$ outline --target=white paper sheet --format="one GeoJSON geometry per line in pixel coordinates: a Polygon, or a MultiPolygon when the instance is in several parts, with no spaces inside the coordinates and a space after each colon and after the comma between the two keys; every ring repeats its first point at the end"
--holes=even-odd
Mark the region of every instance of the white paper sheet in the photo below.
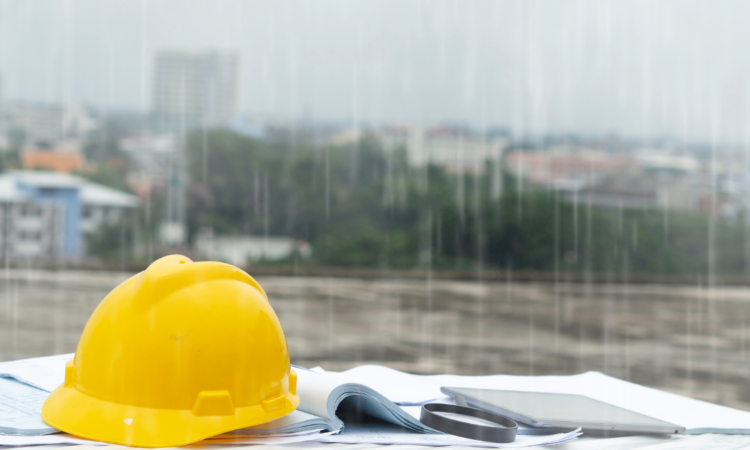
{"type": "MultiPolygon", "coordinates": [[[[646,450],[744,450],[750,448],[750,436],[744,435],[703,434],[699,436],[673,436],[670,440],[648,446],[646,450]]],[[[600,447],[597,450],[604,448],[600,447]]]]}
{"type": "Polygon", "coordinates": [[[0,363],[0,377],[10,377],[35,387],[51,392],[59,386],[64,381],[65,367],[66,363],[74,357],[74,353],[69,353],[47,357],[33,358],[28,359],[4,362],[0,363]]]}
{"type": "Polygon", "coordinates": [[[282,433],[268,434],[260,436],[253,436],[239,435],[231,433],[231,432],[218,435],[208,438],[207,440],[235,439],[239,439],[251,437],[269,438],[276,437],[286,437],[299,436],[317,434],[326,431],[322,429],[317,430],[303,431],[291,433],[282,433]]]}
{"type": "MultiPolygon", "coordinates": [[[[679,435],[647,435],[631,436],[611,438],[594,438],[588,437],[584,434],[581,438],[569,443],[560,444],[555,446],[553,450],[633,450],[645,448],[651,449],[650,446],[668,442],[679,435]]],[[[678,436],[685,437],[683,434],[678,436]]]]}
{"type": "Polygon", "coordinates": [[[338,376],[349,382],[359,383],[372,388],[396,404],[405,406],[420,405],[427,403],[445,395],[440,392],[440,387],[431,383],[423,383],[424,377],[403,373],[387,367],[373,365],[364,365],[340,373],[326,372],[326,374],[338,376]],[[394,378],[399,379],[397,383],[391,382],[394,378]]]}
{"type": "Polygon", "coordinates": [[[328,405],[329,399],[333,391],[344,383],[337,378],[316,376],[316,374],[303,368],[295,368],[298,377],[297,384],[297,393],[300,397],[300,402],[299,409],[309,414],[331,421],[335,421],[335,417],[329,415],[328,405]]]}
{"type": "MultiPolygon", "coordinates": [[[[205,444],[226,446],[237,445],[273,445],[312,441],[319,439],[321,437],[326,437],[332,433],[305,433],[288,436],[282,436],[262,437],[258,436],[248,437],[238,437],[223,439],[209,439],[201,441],[195,444],[205,444]]],[[[109,445],[105,443],[77,438],[70,435],[62,434],[39,436],[4,436],[0,435],[0,446],[13,446],[17,447],[26,446],[57,444],[109,445]]]]}
{"type": "Polygon", "coordinates": [[[388,425],[347,425],[345,432],[339,435],[334,435],[318,439],[317,442],[359,444],[357,443],[412,445],[439,446],[450,446],[454,445],[489,448],[514,448],[538,445],[547,445],[565,442],[575,439],[581,434],[579,430],[568,433],[562,433],[553,435],[539,436],[519,435],[513,443],[502,444],[479,441],[448,435],[410,433],[401,428],[388,425]]]}
{"type": "Polygon", "coordinates": [[[239,445],[275,445],[314,441],[330,436],[333,432],[326,432],[324,433],[306,433],[287,436],[263,436],[239,437],[228,439],[209,439],[201,441],[197,444],[230,446],[239,445]]]}
{"type": "Polygon", "coordinates": [[[298,409],[283,417],[267,423],[247,428],[240,429],[230,432],[231,435],[237,436],[248,435],[253,436],[266,435],[264,436],[283,434],[287,435],[299,432],[317,432],[330,426],[330,421],[312,415],[299,410],[298,409]]]}
{"type": "Polygon", "coordinates": [[[746,435],[704,434],[699,436],[691,435],[649,436],[633,436],[604,439],[597,439],[585,438],[566,444],[554,447],[555,450],[637,450],[641,449],[650,450],[744,450],[750,448],[750,436],[746,435]]]}
{"type": "Polygon", "coordinates": [[[10,436],[0,435],[0,446],[29,446],[55,444],[76,444],[99,445],[109,445],[104,443],[100,442],[77,438],[67,434],[60,433],[60,434],[37,436],[10,436]]]}

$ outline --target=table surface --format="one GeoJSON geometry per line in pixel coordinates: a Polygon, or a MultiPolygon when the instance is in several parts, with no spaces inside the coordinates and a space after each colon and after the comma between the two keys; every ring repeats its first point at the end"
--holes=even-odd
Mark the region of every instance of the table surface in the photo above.
{"type": "MultiPolygon", "coordinates": [[[[603,439],[582,437],[573,442],[549,446],[524,447],[528,448],[554,450],[626,450],[637,449],[660,450],[698,450],[745,449],[750,448],[750,435],[731,435],[706,434],[702,435],[644,436],[634,436],[603,439]]],[[[279,445],[268,445],[256,446],[261,450],[366,450],[387,447],[387,450],[428,450],[428,446],[406,445],[392,445],[388,446],[369,444],[331,444],[308,442],[295,444],[279,445]]],[[[18,447],[7,447],[8,450],[54,450],[58,449],[73,450],[97,450],[124,449],[129,447],[109,445],[105,446],[97,445],[50,445],[48,446],[18,447]]],[[[230,448],[249,447],[257,447],[250,445],[206,445],[194,444],[182,448],[194,450],[222,450],[230,448]]],[[[453,446],[439,448],[443,450],[453,450],[458,449],[479,450],[479,447],[464,447],[453,446]]]]}

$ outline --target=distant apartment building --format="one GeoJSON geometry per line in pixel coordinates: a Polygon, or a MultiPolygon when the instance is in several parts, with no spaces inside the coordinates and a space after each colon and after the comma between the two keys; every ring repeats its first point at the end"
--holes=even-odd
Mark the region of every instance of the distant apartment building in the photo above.
{"type": "MultiPolygon", "coordinates": [[[[628,154],[616,154],[589,149],[566,150],[548,149],[548,151],[514,151],[506,153],[504,162],[506,170],[522,183],[558,190],[570,201],[602,208],[651,209],[689,211],[712,216],[728,218],[740,214],[741,210],[748,210],[738,198],[746,197],[726,188],[729,180],[725,175],[714,177],[702,170],[702,163],[691,155],[674,154],[656,151],[639,151],[628,154]]],[[[745,188],[735,189],[743,193],[745,188]]]]}
{"type": "MultiPolygon", "coordinates": [[[[422,127],[405,127],[388,127],[375,132],[386,149],[404,148],[407,152],[409,164],[415,167],[421,167],[431,164],[442,166],[449,172],[460,173],[480,173],[484,171],[486,161],[501,161],[504,150],[509,143],[507,139],[495,137],[489,137],[474,133],[461,128],[448,126],[422,127]]],[[[342,139],[346,135],[339,135],[338,140],[342,139]]]]}
{"type": "Polygon", "coordinates": [[[291,257],[296,254],[303,258],[309,258],[312,254],[312,249],[307,242],[289,237],[271,236],[215,236],[213,230],[208,227],[200,231],[195,243],[195,248],[200,257],[212,260],[218,260],[242,267],[246,266],[250,263],[261,261],[276,261],[291,257]]]}
{"type": "Polygon", "coordinates": [[[25,104],[23,105],[17,105],[9,111],[11,127],[23,131],[26,142],[39,143],[45,142],[51,143],[61,139],[64,133],[63,124],[64,108],[59,105],[45,105],[25,104]]]}
{"type": "Polygon", "coordinates": [[[178,140],[172,135],[143,135],[124,138],[119,141],[119,146],[130,158],[134,164],[127,176],[128,185],[141,199],[147,199],[153,190],[165,187],[171,171],[175,168],[174,159],[176,155],[178,140]]]}
{"type": "Polygon", "coordinates": [[[104,223],[113,223],[138,205],[136,197],[70,174],[30,171],[15,171],[0,175],[0,258],[56,259],[78,258],[85,254],[84,236],[95,231],[104,223]]]}
{"type": "Polygon", "coordinates": [[[24,170],[48,170],[58,172],[68,173],[80,170],[84,167],[85,162],[83,154],[79,151],[69,151],[63,150],[59,151],[47,149],[26,148],[21,152],[21,163],[24,170]]]}
{"type": "Polygon", "coordinates": [[[162,135],[149,135],[133,136],[124,138],[119,141],[119,146],[132,160],[138,169],[148,170],[151,174],[165,174],[168,169],[168,165],[177,150],[178,141],[173,134],[164,134],[162,135]]]}
{"type": "Polygon", "coordinates": [[[47,144],[52,145],[64,140],[79,140],[86,137],[89,133],[97,129],[99,125],[97,118],[89,109],[79,105],[70,105],[27,103],[6,104],[4,111],[6,122],[5,127],[7,131],[14,129],[22,131],[27,145],[47,144]]]}
{"type": "Polygon", "coordinates": [[[700,161],[693,155],[643,148],[635,151],[637,161],[641,167],[647,170],[654,171],[681,173],[696,173],[701,169],[702,165],[700,161]]]}
{"type": "Polygon", "coordinates": [[[527,183],[543,186],[562,191],[577,191],[594,184],[601,179],[614,174],[624,174],[638,172],[640,168],[636,159],[628,155],[610,154],[602,151],[586,150],[578,151],[550,151],[546,152],[532,151],[515,151],[509,152],[504,156],[505,169],[517,179],[527,183]]]}
{"type": "Polygon", "coordinates": [[[234,54],[211,51],[162,51],[157,54],[154,76],[153,110],[160,128],[164,130],[178,130],[182,127],[228,125],[236,114],[238,91],[238,57],[234,54]]]}
{"type": "Polygon", "coordinates": [[[161,190],[165,195],[165,206],[162,212],[162,222],[159,233],[161,243],[167,245],[183,245],[187,238],[186,216],[186,180],[182,150],[183,144],[179,136],[172,134],[146,135],[127,138],[120,141],[121,148],[129,155],[135,163],[135,170],[131,170],[128,176],[128,183],[131,189],[143,199],[148,199],[154,190],[161,190]]]}
{"type": "Polygon", "coordinates": [[[518,151],[508,152],[505,156],[505,168],[520,182],[532,185],[541,186],[560,191],[571,201],[604,208],[634,208],[638,209],[661,208],[679,208],[684,203],[680,189],[682,177],[676,172],[670,172],[664,176],[653,173],[647,173],[643,170],[671,166],[669,160],[630,154],[613,154],[600,150],[588,149],[552,148],[545,151],[518,151]],[[649,161],[647,166],[643,160],[649,161]],[[671,197],[672,204],[668,205],[671,197]]]}
{"type": "Polygon", "coordinates": [[[718,218],[735,218],[747,211],[745,196],[733,194],[722,187],[722,178],[715,179],[706,173],[678,174],[671,176],[656,176],[647,172],[626,174],[614,174],[601,178],[594,183],[573,192],[569,191],[564,194],[571,201],[603,208],[642,209],[653,209],[683,211],[688,211],[718,218]]]}
{"type": "Polygon", "coordinates": [[[661,186],[652,178],[645,177],[641,174],[629,173],[620,174],[612,173],[599,178],[589,185],[584,186],[577,190],[565,192],[567,197],[571,201],[604,208],[643,209],[663,207],[662,203],[666,186],[661,186]]]}
{"type": "Polygon", "coordinates": [[[8,147],[9,143],[7,125],[7,114],[5,108],[3,93],[3,80],[1,72],[0,75],[0,149],[4,149],[8,147]]]}

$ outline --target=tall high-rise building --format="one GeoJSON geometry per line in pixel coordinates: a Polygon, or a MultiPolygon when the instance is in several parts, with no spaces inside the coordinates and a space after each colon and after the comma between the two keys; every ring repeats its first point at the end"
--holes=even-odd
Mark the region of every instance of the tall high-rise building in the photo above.
{"type": "Polygon", "coordinates": [[[153,108],[160,127],[177,131],[182,127],[207,126],[218,126],[225,125],[236,115],[238,88],[238,59],[235,54],[212,51],[162,51],[157,54],[154,77],[153,108]]]}

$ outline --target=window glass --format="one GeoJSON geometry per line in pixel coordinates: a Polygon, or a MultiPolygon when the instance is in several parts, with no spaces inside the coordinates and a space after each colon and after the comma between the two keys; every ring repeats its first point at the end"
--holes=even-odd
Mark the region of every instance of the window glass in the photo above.
{"type": "Polygon", "coordinates": [[[13,207],[0,217],[0,260],[8,270],[22,269],[43,278],[50,267],[63,272],[54,285],[0,277],[0,305],[0,340],[0,361],[74,351],[87,318],[111,289],[164,255],[179,254],[196,261],[218,260],[240,267],[259,281],[283,324],[293,364],[336,371],[374,363],[413,373],[567,375],[593,371],[697,399],[750,411],[750,308],[750,68],[746,55],[750,4],[739,2],[663,1],[642,3],[626,1],[376,1],[108,0],[51,1],[0,0],[0,200],[13,207]],[[85,274],[90,295],[80,296],[79,270],[85,274]],[[35,339],[14,338],[19,330],[35,334],[35,339]]]}

